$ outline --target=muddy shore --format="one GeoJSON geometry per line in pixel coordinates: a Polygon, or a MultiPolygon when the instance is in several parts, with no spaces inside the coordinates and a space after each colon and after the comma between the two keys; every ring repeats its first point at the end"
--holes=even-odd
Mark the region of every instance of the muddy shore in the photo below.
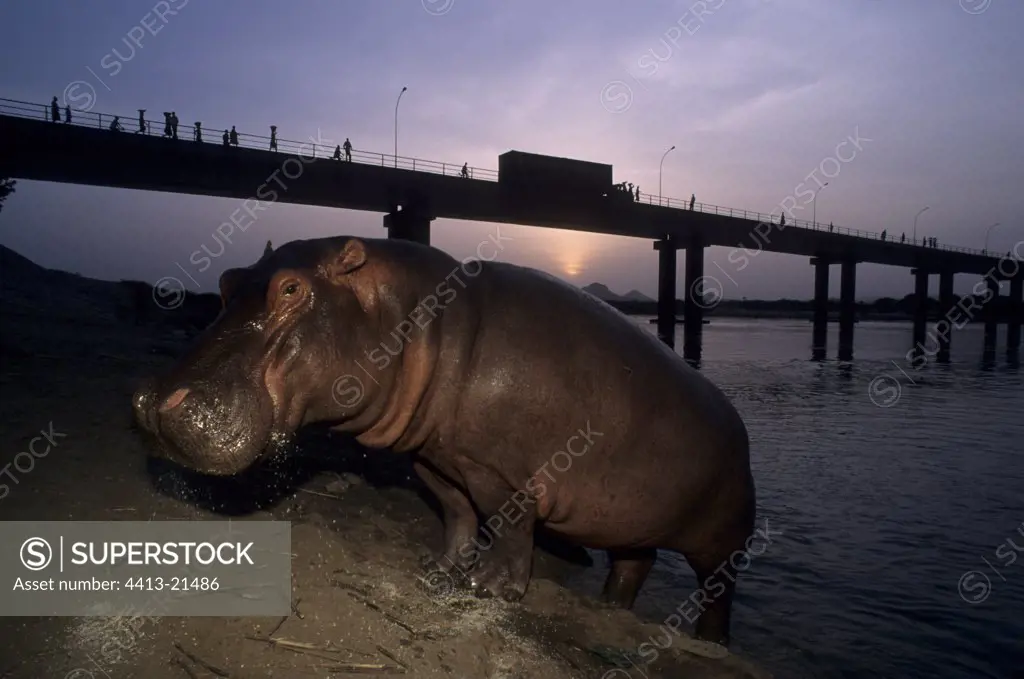
{"type": "Polygon", "coordinates": [[[50,453],[16,476],[0,505],[0,520],[282,520],[292,522],[292,614],[284,618],[161,617],[111,618],[0,618],[0,678],[25,679],[333,677],[370,674],[383,676],[493,678],[695,677],[717,679],[769,676],[741,658],[677,635],[666,636],[660,624],[599,605],[591,593],[565,587],[581,569],[606,567],[601,561],[591,567],[585,553],[551,541],[535,553],[534,578],[524,601],[516,604],[485,600],[423,583],[421,559],[441,547],[442,527],[435,504],[413,474],[406,456],[362,449],[347,439],[324,431],[302,432],[287,459],[232,479],[207,479],[151,457],[131,423],[129,398],[138,380],[170,362],[202,325],[180,313],[172,317],[141,309],[129,286],[47,271],[6,251],[0,261],[0,467],[9,463],[41,429],[61,433],[50,453]],[[667,645],[649,665],[636,651],[654,637],[667,645]]]}

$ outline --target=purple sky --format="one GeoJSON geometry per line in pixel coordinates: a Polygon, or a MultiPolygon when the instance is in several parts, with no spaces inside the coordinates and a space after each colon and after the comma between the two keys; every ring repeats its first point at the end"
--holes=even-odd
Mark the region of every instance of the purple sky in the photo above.
{"type": "MultiPolygon", "coordinates": [[[[914,215],[925,205],[918,232],[951,244],[980,248],[992,223],[991,250],[1005,251],[1024,238],[1024,42],[1024,3],[1011,0],[846,0],[736,0],[616,2],[609,0],[416,0],[380,1],[144,0],[31,0],[0,9],[0,96],[45,103],[75,81],[73,107],[93,87],[96,112],[122,113],[131,122],[135,109],[176,110],[185,128],[200,119],[208,131],[236,125],[240,131],[264,134],[276,123],[281,138],[303,140],[318,133],[337,142],[349,136],[357,149],[391,152],[395,98],[408,85],[400,107],[399,154],[496,169],[498,154],[510,148],[612,163],[617,177],[657,194],[659,160],[666,149],[663,195],[770,213],[787,197],[828,180],[817,201],[818,221],[897,235],[912,230],[914,215]],[[835,150],[852,135],[865,141],[835,150]],[[143,34],[139,48],[125,36],[143,34]]],[[[343,234],[384,237],[380,214],[278,205],[269,209],[201,273],[188,259],[204,245],[217,253],[213,232],[242,201],[28,182],[22,182],[0,216],[0,242],[45,265],[105,279],[181,277],[181,263],[205,291],[214,291],[221,270],[256,260],[265,242],[343,234]]],[[[580,285],[600,280],[619,293],[634,288],[654,296],[658,261],[649,241],[502,225],[507,241],[501,259],[543,269],[580,285]]],[[[739,272],[728,260],[729,248],[710,248],[705,271],[721,276],[726,298],[811,297],[813,272],[805,258],[764,253],[739,272]]],[[[469,256],[496,226],[437,219],[432,243],[456,256],[469,256]]],[[[859,269],[858,299],[912,292],[907,270],[865,265],[859,269]]],[[[966,293],[975,280],[960,275],[956,289],[966,293]]],[[[838,267],[833,267],[832,295],[838,295],[838,267]]],[[[811,219],[810,204],[795,216],[811,219]]]]}

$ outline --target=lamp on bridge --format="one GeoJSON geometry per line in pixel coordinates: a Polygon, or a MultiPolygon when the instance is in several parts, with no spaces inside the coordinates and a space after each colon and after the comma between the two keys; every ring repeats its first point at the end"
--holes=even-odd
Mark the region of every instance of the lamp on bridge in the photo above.
{"type": "Polygon", "coordinates": [[[915,245],[917,240],[916,236],[917,224],[919,216],[930,208],[926,206],[919,210],[914,219],[913,236],[913,241],[915,245]]]}
{"type": "Polygon", "coordinates": [[[987,254],[988,248],[989,238],[991,233],[994,228],[1000,225],[998,222],[993,224],[987,229],[983,251],[984,254],[987,254]]]}
{"type": "Polygon", "coordinates": [[[816,192],[815,190],[812,200],[812,222],[814,225],[815,230],[816,228],[816,202],[817,194],[822,190],[829,185],[829,182],[825,182],[816,192]]]}
{"type": "Polygon", "coordinates": [[[404,85],[396,101],[394,127],[394,168],[398,167],[397,159],[398,161],[398,148],[397,144],[398,134],[398,107],[402,96],[408,88],[404,85]]]}
{"type": "Polygon", "coordinates": [[[674,145],[667,149],[664,153],[661,158],[659,165],[659,192],[658,196],[659,200],[659,205],[661,205],[662,199],[662,173],[664,160],[668,153],[677,147],[674,145]]]}

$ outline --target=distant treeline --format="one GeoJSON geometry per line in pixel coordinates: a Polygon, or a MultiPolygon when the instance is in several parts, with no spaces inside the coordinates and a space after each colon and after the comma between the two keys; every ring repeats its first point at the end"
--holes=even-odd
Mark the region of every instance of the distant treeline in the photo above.
{"type": "Polygon", "coordinates": [[[142,325],[152,324],[178,328],[194,332],[204,329],[212,323],[221,310],[220,295],[211,293],[194,293],[183,290],[170,289],[158,290],[151,284],[139,281],[121,280],[118,284],[127,294],[127,304],[121,308],[122,320],[142,325]]]}
{"type": "MultiPolygon", "coordinates": [[[[704,315],[794,318],[811,318],[813,314],[813,300],[780,299],[776,300],[724,300],[716,305],[710,305],[704,310],[704,315]]],[[[884,297],[871,302],[857,302],[856,314],[861,318],[871,317],[900,319],[912,319],[917,304],[912,293],[900,299],[884,297]]],[[[985,297],[966,295],[953,297],[962,310],[949,317],[959,321],[966,319],[976,321],[984,319],[980,303],[985,297]],[[971,309],[972,298],[976,307],[971,309]]],[[[610,305],[629,315],[657,315],[657,301],[608,301],[610,305]]],[[[999,319],[1009,319],[1010,311],[1009,298],[1003,295],[993,303],[999,319]]],[[[945,316],[947,310],[941,309],[938,299],[929,298],[927,304],[929,317],[933,319],[945,316]]],[[[829,299],[828,306],[829,314],[839,314],[840,304],[839,299],[829,299]]],[[[684,300],[675,299],[675,313],[681,316],[684,312],[684,300]]]]}

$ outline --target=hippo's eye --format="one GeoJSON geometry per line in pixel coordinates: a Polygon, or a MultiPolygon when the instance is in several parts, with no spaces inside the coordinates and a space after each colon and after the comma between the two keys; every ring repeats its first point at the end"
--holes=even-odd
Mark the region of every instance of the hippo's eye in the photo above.
{"type": "Polygon", "coordinates": [[[284,295],[291,295],[297,292],[299,287],[297,283],[290,283],[284,290],[284,295]]]}

